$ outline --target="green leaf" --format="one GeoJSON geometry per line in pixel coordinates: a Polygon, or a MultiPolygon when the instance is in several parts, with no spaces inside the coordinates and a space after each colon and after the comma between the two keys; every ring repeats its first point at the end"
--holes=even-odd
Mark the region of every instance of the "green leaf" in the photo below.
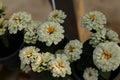
{"type": "Polygon", "coordinates": [[[104,77],[104,80],[109,80],[111,73],[112,72],[103,72],[99,71],[99,77],[100,75],[103,79],[104,77]]]}

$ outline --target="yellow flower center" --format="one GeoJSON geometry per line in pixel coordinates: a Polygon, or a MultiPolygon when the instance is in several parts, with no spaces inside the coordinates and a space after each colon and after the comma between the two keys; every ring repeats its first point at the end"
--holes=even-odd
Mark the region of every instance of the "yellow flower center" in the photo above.
{"type": "Polygon", "coordinates": [[[69,52],[73,52],[73,51],[75,48],[76,47],[69,46],[68,50],[69,52]]]}
{"type": "Polygon", "coordinates": [[[63,68],[64,68],[62,61],[58,61],[57,64],[59,65],[55,66],[60,69],[63,68]]]}
{"type": "Polygon", "coordinates": [[[55,18],[57,18],[58,14],[57,13],[52,16],[55,18]]]}
{"type": "Polygon", "coordinates": [[[55,28],[51,26],[47,28],[47,32],[50,34],[52,34],[55,30],[55,28]]]}
{"type": "Polygon", "coordinates": [[[111,58],[113,56],[108,52],[107,51],[103,52],[102,56],[103,55],[106,60],[107,58],[107,60],[111,58]]]}
{"type": "Polygon", "coordinates": [[[30,51],[26,51],[26,54],[28,57],[32,55],[32,51],[28,50],[30,51]]]}
{"type": "Polygon", "coordinates": [[[18,16],[14,16],[13,19],[13,20],[17,21],[15,20],[18,20],[19,17],[18,16]]]}
{"type": "Polygon", "coordinates": [[[91,14],[90,17],[91,20],[93,21],[95,18],[95,14],[91,14]]]}

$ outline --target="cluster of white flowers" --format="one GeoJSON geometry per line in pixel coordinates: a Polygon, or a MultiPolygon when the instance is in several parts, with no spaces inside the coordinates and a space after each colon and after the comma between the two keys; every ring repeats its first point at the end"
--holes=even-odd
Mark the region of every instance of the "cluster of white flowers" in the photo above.
{"type": "Polygon", "coordinates": [[[38,40],[42,42],[45,42],[47,46],[51,46],[53,44],[57,45],[64,37],[63,32],[64,34],[64,30],[63,26],[60,25],[60,23],[63,23],[65,18],[66,18],[66,17],[65,13],[61,10],[55,10],[53,11],[49,14],[48,19],[47,21],[41,24],[37,31],[38,36],[38,40]]]}
{"type": "MultiPolygon", "coordinates": [[[[120,65],[120,46],[118,45],[119,41],[120,41],[119,36],[116,32],[110,29],[105,28],[105,25],[107,22],[106,18],[104,14],[98,11],[93,11],[83,16],[82,21],[82,26],[91,31],[92,33],[89,40],[88,44],[92,45],[90,46],[93,52],[92,53],[92,59],[94,60],[92,60],[94,64],[97,68],[98,69],[102,71],[103,72],[108,72],[115,71],[120,65]]],[[[98,80],[98,71],[95,71],[97,70],[91,68],[87,68],[84,72],[83,75],[84,79],[87,80],[98,80]]],[[[86,50],[85,52],[87,52],[86,50]]],[[[84,54],[84,51],[83,52],[84,54]]]]}
{"type": "MultiPolygon", "coordinates": [[[[30,43],[35,44],[37,40],[42,41],[40,42],[45,42],[47,46],[51,46],[53,44],[57,45],[64,37],[64,30],[63,26],[60,25],[60,23],[63,23],[65,18],[66,18],[66,17],[65,13],[61,10],[55,10],[51,12],[48,17],[48,20],[42,23],[41,23],[38,21],[33,21],[31,15],[24,11],[22,12],[13,13],[13,14],[8,21],[8,30],[10,34],[15,34],[19,31],[24,30],[25,34],[24,35],[24,42],[28,43],[28,44],[30,43]]],[[[0,33],[1,35],[5,33],[5,28],[2,26],[1,30],[0,28],[0,33]]]]}
{"type": "Polygon", "coordinates": [[[71,40],[65,47],[64,53],[68,56],[66,57],[69,57],[70,60],[68,61],[72,62],[78,60],[76,59],[80,59],[80,54],[82,53],[82,49],[83,45],[79,40],[71,40]]]}
{"type": "Polygon", "coordinates": [[[43,53],[45,52],[40,52],[40,49],[37,48],[33,46],[26,47],[21,50],[20,51],[19,58],[20,56],[21,64],[21,69],[26,72],[30,71],[28,70],[33,70],[35,72],[40,72],[44,71],[48,70],[46,71],[51,71],[52,75],[55,77],[65,77],[66,75],[70,75],[72,73],[71,70],[70,63],[74,61],[75,61],[80,58],[80,54],[82,53],[82,43],[81,43],[77,40],[73,40],[69,42],[68,42],[63,50],[59,50],[55,52],[55,55],[52,54],[54,53],[47,52],[43,53]],[[67,51],[69,48],[69,50],[71,49],[72,51],[67,51]],[[75,48],[72,48],[73,47],[75,48]]]}
{"type": "Polygon", "coordinates": [[[89,30],[93,30],[98,31],[104,27],[104,24],[106,24],[106,18],[104,14],[98,11],[92,11],[88,13],[82,17],[82,26],[89,30]]]}
{"type": "Polygon", "coordinates": [[[106,41],[110,42],[114,42],[118,43],[119,42],[119,38],[118,34],[114,31],[109,29],[104,28],[100,30],[95,33],[92,34],[90,38],[90,42],[89,43],[94,47],[96,47],[99,43],[108,42],[106,41]]]}
{"type": "Polygon", "coordinates": [[[116,68],[117,70],[117,68],[120,64],[120,47],[116,44],[118,43],[110,42],[106,42],[104,43],[100,43],[95,49],[93,53],[93,60],[95,65],[100,69],[105,72],[106,71],[114,71],[116,68]]]}
{"type": "MultiPolygon", "coordinates": [[[[26,47],[21,50],[19,55],[21,62],[21,69],[26,72],[33,70],[35,72],[50,71],[51,71],[53,76],[56,77],[64,77],[71,74],[71,70],[70,63],[71,62],[75,61],[80,58],[80,54],[82,53],[81,47],[82,49],[82,43],[81,43],[77,40],[72,40],[65,46],[64,50],[59,50],[55,52],[55,55],[52,54],[54,53],[46,52],[40,52],[40,49],[37,48],[33,46],[26,47]],[[67,57],[68,56],[70,57],[67,57]]],[[[34,21],[29,21],[29,22],[24,29],[25,30],[24,41],[25,42],[29,44],[30,43],[35,44],[37,40],[43,42],[45,42],[47,46],[51,46],[52,44],[57,45],[63,38],[64,40],[64,31],[63,26],[60,25],[60,23],[63,23],[66,16],[63,11],[54,10],[56,11],[51,12],[49,16],[48,17],[48,21],[47,21],[43,23],[38,22],[34,21]]],[[[17,23],[19,20],[19,16],[14,15],[16,16],[12,17],[15,18],[15,21],[18,20],[17,23]]],[[[13,18],[12,20],[14,21],[13,18]]],[[[19,24],[21,24],[20,22],[19,24]]]]}
{"type": "Polygon", "coordinates": [[[65,13],[61,10],[55,10],[51,12],[48,17],[48,21],[56,22],[57,23],[63,23],[65,18],[66,18],[66,17],[65,13]]]}
{"type": "Polygon", "coordinates": [[[41,25],[38,29],[37,34],[38,32],[38,37],[39,41],[44,42],[46,42],[46,45],[49,46],[53,43],[56,45],[57,44],[64,38],[64,34],[63,36],[64,31],[63,27],[58,23],[52,22],[46,22],[42,24],[41,25]]]}
{"type": "Polygon", "coordinates": [[[98,80],[98,71],[96,69],[89,67],[90,68],[86,68],[84,71],[83,76],[85,80],[98,80]]]}
{"type": "Polygon", "coordinates": [[[19,31],[20,31],[27,27],[27,23],[31,21],[31,15],[25,12],[16,12],[18,13],[14,13],[10,18],[8,21],[8,27],[9,25],[8,29],[11,34],[16,34],[18,30],[19,31]]]}
{"type": "Polygon", "coordinates": [[[4,18],[0,18],[0,36],[4,34],[5,34],[7,25],[6,26],[7,20],[4,20],[4,18]]]}
{"type": "MultiPolygon", "coordinates": [[[[26,12],[18,12],[13,14],[8,21],[4,20],[4,19],[1,15],[3,15],[4,14],[0,14],[0,31],[0,36],[6,33],[7,28],[10,34],[15,34],[19,31],[25,30],[24,31],[24,42],[27,43],[24,48],[19,51],[19,55],[21,62],[21,64],[20,69],[27,73],[27,72],[32,71],[40,73],[40,72],[45,71],[49,71],[52,73],[53,77],[64,77],[67,75],[71,75],[72,73],[70,64],[75,61],[76,61],[81,58],[80,57],[83,51],[82,48],[83,48],[83,44],[78,40],[71,40],[67,43],[66,44],[63,49],[59,49],[53,53],[52,52],[42,51],[41,47],[41,52],[39,47],[42,45],[37,46],[36,42],[38,41],[38,43],[44,44],[45,42],[45,48],[47,47],[46,51],[48,48],[53,46],[57,48],[56,46],[60,44],[57,44],[62,41],[64,38],[64,27],[60,24],[64,23],[64,19],[67,17],[65,13],[61,10],[54,10],[48,15],[48,19],[44,22],[42,23],[38,21],[33,21],[31,15],[26,12]]],[[[118,46],[119,38],[117,33],[109,29],[104,28],[104,25],[107,23],[106,18],[104,14],[98,11],[93,11],[83,16],[82,21],[82,26],[94,33],[91,35],[89,44],[91,44],[94,48],[92,58],[93,58],[93,62],[97,68],[103,71],[104,72],[109,71],[113,71],[119,67],[120,65],[120,46],[118,46]]],[[[98,80],[98,72],[96,69],[89,67],[84,70],[83,76],[85,80],[98,80]]],[[[4,7],[0,3],[0,9],[4,7]]]]}
{"type": "Polygon", "coordinates": [[[24,42],[29,43],[35,44],[38,39],[37,30],[41,23],[38,21],[31,21],[25,29],[24,40],[24,42]]]}

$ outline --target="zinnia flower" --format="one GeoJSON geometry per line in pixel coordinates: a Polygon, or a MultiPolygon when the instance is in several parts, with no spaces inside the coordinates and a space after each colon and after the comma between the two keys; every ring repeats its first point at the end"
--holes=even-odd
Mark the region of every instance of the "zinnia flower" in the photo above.
{"type": "Polygon", "coordinates": [[[47,70],[51,69],[50,68],[50,62],[53,58],[54,60],[54,55],[53,54],[48,52],[44,53],[42,52],[40,56],[41,58],[41,62],[36,60],[35,63],[30,64],[32,65],[32,70],[35,72],[39,72],[47,70]]]}
{"type": "Polygon", "coordinates": [[[39,50],[40,52],[39,48],[37,48],[33,46],[28,46],[30,47],[25,47],[21,50],[20,51],[19,56],[21,61],[25,64],[31,64],[29,63],[34,62],[34,59],[36,59],[38,55],[36,54],[39,54],[39,50]]]}
{"type": "Polygon", "coordinates": [[[53,76],[56,77],[65,77],[67,73],[69,76],[71,73],[70,62],[68,60],[66,55],[62,54],[56,54],[56,58],[51,61],[51,66],[50,64],[51,68],[51,71],[53,76]]]}
{"type": "Polygon", "coordinates": [[[91,68],[86,68],[84,71],[83,76],[85,80],[98,80],[98,71],[96,69],[89,67],[91,68]]]}
{"type": "Polygon", "coordinates": [[[27,73],[32,70],[30,66],[31,65],[25,64],[21,62],[20,69],[26,73],[27,73]]]}
{"type": "Polygon", "coordinates": [[[31,18],[31,15],[25,12],[16,12],[18,13],[14,13],[10,18],[8,22],[8,29],[11,34],[14,34],[18,32],[16,31],[21,31],[23,29],[27,27],[27,23],[30,22],[31,18]]]}
{"type": "Polygon", "coordinates": [[[48,17],[48,21],[56,22],[59,23],[63,23],[65,18],[66,18],[66,17],[65,13],[61,10],[55,10],[51,12],[48,17]]]}
{"type": "Polygon", "coordinates": [[[64,31],[63,27],[59,24],[54,22],[46,22],[40,25],[42,26],[39,27],[37,32],[39,41],[46,42],[46,45],[49,46],[53,43],[56,45],[64,38],[64,34],[63,36],[64,31]]]}
{"type": "Polygon", "coordinates": [[[93,60],[95,65],[100,69],[105,72],[108,71],[114,71],[116,68],[117,70],[117,68],[120,64],[120,48],[116,43],[112,42],[107,42],[105,43],[101,43],[97,46],[96,47],[94,51],[93,52],[93,60]]]}
{"type": "Polygon", "coordinates": [[[82,17],[82,26],[89,30],[93,30],[98,31],[104,27],[104,24],[106,24],[106,18],[104,14],[98,11],[94,11],[90,12],[86,14],[82,17]]]}
{"type": "Polygon", "coordinates": [[[24,42],[29,43],[35,44],[38,39],[37,30],[37,29],[40,25],[41,23],[38,21],[31,21],[30,25],[29,23],[28,25],[25,29],[24,40],[24,42]]]}
{"type": "Polygon", "coordinates": [[[89,43],[94,47],[96,47],[99,43],[103,43],[107,41],[110,42],[114,42],[118,43],[119,41],[119,37],[117,33],[112,30],[104,28],[102,29],[101,30],[97,32],[92,34],[90,38],[90,42],[89,43]]]}
{"type": "Polygon", "coordinates": [[[69,56],[69,61],[71,62],[75,61],[80,58],[80,54],[82,53],[82,49],[83,45],[79,40],[72,40],[68,43],[67,44],[65,47],[64,52],[67,56],[68,58],[69,56]]]}

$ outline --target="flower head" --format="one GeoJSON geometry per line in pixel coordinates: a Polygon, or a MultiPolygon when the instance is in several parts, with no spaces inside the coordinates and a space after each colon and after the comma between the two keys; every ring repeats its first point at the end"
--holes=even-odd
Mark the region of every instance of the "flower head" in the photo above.
{"type": "Polygon", "coordinates": [[[28,70],[33,70],[34,71],[36,69],[37,65],[41,64],[42,60],[41,58],[41,54],[37,52],[39,51],[39,49],[33,46],[28,46],[30,47],[26,47],[21,50],[20,51],[19,58],[20,56],[21,64],[21,69],[26,72],[30,71],[28,70]]]}
{"type": "Polygon", "coordinates": [[[83,27],[84,27],[89,30],[93,30],[98,31],[104,27],[104,24],[106,24],[106,18],[104,14],[98,11],[94,11],[90,12],[83,16],[82,21],[82,23],[83,27]]]}
{"type": "Polygon", "coordinates": [[[20,51],[19,56],[21,61],[25,64],[31,64],[29,63],[34,62],[34,59],[37,58],[38,55],[37,55],[40,50],[38,50],[40,49],[33,46],[28,46],[30,47],[25,47],[21,50],[20,51]]]}
{"type": "Polygon", "coordinates": [[[63,23],[65,18],[66,18],[66,17],[65,13],[61,10],[55,10],[51,12],[48,17],[48,21],[56,22],[59,23],[63,23]]]}
{"type": "Polygon", "coordinates": [[[102,29],[101,30],[97,32],[92,34],[90,38],[90,42],[89,43],[94,47],[96,47],[99,43],[103,43],[107,41],[111,42],[115,42],[118,43],[119,41],[119,37],[117,33],[112,30],[104,28],[102,29]]]}
{"type": "Polygon", "coordinates": [[[30,25],[29,23],[28,25],[25,29],[24,40],[24,42],[29,43],[35,44],[38,39],[37,30],[37,29],[40,25],[41,23],[38,21],[31,21],[30,25]]]}
{"type": "Polygon", "coordinates": [[[97,46],[93,52],[93,60],[95,65],[100,69],[105,72],[106,71],[114,71],[120,64],[120,48],[116,43],[112,42],[108,42],[104,43],[101,43],[97,46]]]}
{"type": "Polygon", "coordinates": [[[20,69],[26,73],[27,73],[32,70],[30,66],[31,65],[25,64],[21,62],[20,69]]]}
{"type": "Polygon", "coordinates": [[[65,77],[66,74],[70,75],[71,73],[70,62],[68,60],[67,56],[64,54],[56,54],[56,58],[51,61],[51,66],[50,64],[51,68],[51,71],[53,76],[56,77],[61,77],[59,76],[64,77],[65,77]]]}
{"type": "Polygon", "coordinates": [[[51,69],[50,68],[50,62],[53,58],[54,60],[54,55],[48,52],[44,53],[41,53],[40,57],[41,55],[41,62],[37,61],[38,60],[34,61],[37,63],[33,63],[31,64],[32,66],[32,70],[35,72],[39,72],[47,70],[51,69]]]}
{"type": "Polygon", "coordinates": [[[53,43],[56,45],[57,44],[64,38],[64,34],[63,36],[64,31],[63,27],[59,24],[54,22],[46,22],[40,25],[42,26],[39,27],[37,32],[39,41],[46,42],[46,45],[49,46],[53,43]]]}
{"type": "Polygon", "coordinates": [[[20,31],[26,27],[27,27],[27,23],[30,22],[31,18],[31,15],[25,12],[16,12],[18,13],[14,13],[10,18],[8,22],[8,27],[9,25],[8,29],[11,34],[13,34],[17,33],[18,29],[20,31]]]}
{"type": "Polygon", "coordinates": [[[116,42],[119,42],[119,36],[115,31],[108,29],[107,28],[106,37],[108,41],[116,42]]]}
{"type": "Polygon", "coordinates": [[[75,61],[80,58],[80,54],[82,53],[82,48],[83,46],[81,42],[77,40],[72,40],[68,43],[67,44],[65,47],[64,52],[69,58],[70,63],[71,62],[75,61]]]}
{"type": "Polygon", "coordinates": [[[98,80],[98,71],[96,69],[89,67],[91,68],[86,68],[84,71],[83,76],[85,80],[98,80]]]}

